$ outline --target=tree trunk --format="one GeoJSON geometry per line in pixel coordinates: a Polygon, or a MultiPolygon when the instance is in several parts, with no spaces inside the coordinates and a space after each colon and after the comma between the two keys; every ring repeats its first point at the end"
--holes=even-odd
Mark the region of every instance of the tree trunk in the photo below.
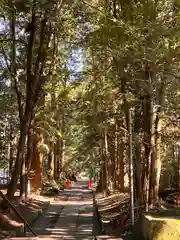
{"type": "Polygon", "coordinates": [[[59,161],[60,159],[59,164],[60,173],[63,172],[63,168],[65,156],[65,141],[62,137],[60,140],[60,156],[59,161]]]}
{"type": "Polygon", "coordinates": [[[161,147],[160,149],[161,140],[160,133],[162,125],[162,120],[159,115],[161,113],[157,113],[156,115],[155,124],[154,129],[155,127],[154,134],[154,142],[152,152],[152,162],[151,177],[151,181],[150,185],[151,187],[150,191],[151,189],[150,195],[151,193],[151,201],[149,202],[153,203],[153,201],[157,202],[159,198],[159,185],[160,181],[161,165],[161,147]]]}
{"type": "Polygon", "coordinates": [[[8,199],[12,199],[17,189],[17,183],[18,179],[20,176],[22,163],[24,156],[24,151],[28,129],[29,126],[28,121],[24,121],[22,125],[21,123],[20,130],[20,136],[19,141],[17,154],[17,158],[15,163],[15,167],[14,167],[11,180],[7,191],[7,195],[8,199]]]}
{"type": "Polygon", "coordinates": [[[29,174],[29,173],[33,156],[33,130],[34,114],[33,115],[31,121],[31,126],[29,127],[27,139],[27,145],[26,158],[25,156],[22,162],[21,170],[20,183],[20,198],[25,200],[26,199],[28,195],[28,191],[31,190],[28,188],[29,182],[29,178],[28,180],[29,174]]]}
{"type": "Polygon", "coordinates": [[[122,192],[124,191],[125,185],[125,177],[124,179],[125,173],[125,155],[126,157],[125,148],[125,132],[120,128],[124,128],[124,119],[123,121],[122,119],[117,121],[118,135],[118,145],[117,149],[118,159],[118,189],[122,192]]]}
{"type": "Polygon", "coordinates": [[[65,142],[64,138],[65,130],[65,122],[64,113],[61,112],[62,116],[61,114],[62,118],[60,124],[59,123],[61,130],[61,136],[57,136],[56,147],[56,162],[57,166],[56,173],[56,180],[58,180],[60,176],[61,172],[63,172],[63,168],[65,153],[65,142]]]}
{"type": "Polygon", "coordinates": [[[56,142],[56,180],[59,180],[61,171],[62,169],[61,154],[61,140],[59,136],[58,135],[56,142]]]}
{"type": "Polygon", "coordinates": [[[101,139],[100,148],[100,160],[101,158],[100,163],[101,167],[100,178],[100,183],[102,192],[106,193],[104,194],[107,195],[108,184],[107,183],[107,174],[105,160],[106,162],[105,158],[104,149],[104,139],[101,139]]]}
{"type": "Polygon", "coordinates": [[[13,135],[12,124],[10,124],[10,151],[9,158],[10,156],[9,163],[9,174],[12,175],[13,170],[15,162],[16,150],[16,146],[15,137],[13,135]]]}
{"type": "Polygon", "coordinates": [[[105,183],[105,187],[104,191],[107,196],[109,192],[109,175],[108,166],[109,156],[108,145],[107,130],[107,126],[105,126],[104,133],[104,167],[105,181],[104,179],[105,183]]]}
{"type": "Polygon", "coordinates": [[[124,178],[125,172],[125,151],[124,153],[125,149],[125,146],[123,141],[121,141],[119,148],[120,149],[119,153],[120,151],[119,156],[119,188],[121,192],[123,192],[125,187],[125,182],[124,178]]]}
{"type": "Polygon", "coordinates": [[[141,141],[140,137],[141,138],[140,134],[142,129],[142,125],[141,118],[142,118],[141,114],[141,110],[138,105],[137,107],[136,105],[135,110],[134,128],[135,136],[135,158],[134,162],[135,168],[135,192],[136,198],[138,202],[138,203],[142,204],[142,187],[141,183],[142,171],[141,163],[142,165],[142,157],[141,148],[142,146],[141,141]]]}
{"type": "Polygon", "coordinates": [[[114,183],[114,189],[118,189],[118,127],[117,120],[115,126],[115,130],[114,145],[114,177],[113,175],[114,183]]]}
{"type": "Polygon", "coordinates": [[[22,200],[26,200],[27,196],[27,174],[26,169],[25,158],[24,156],[22,163],[21,169],[20,182],[20,199],[22,200]]]}
{"type": "Polygon", "coordinates": [[[27,148],[26,163],[26,167],[28,172],[30,171],[32,159],[33,157],[33,142],[34,130],[33,126],[29,129],[28,133],[27,148]]]}
{"type": "Polygon", "coordinates": [[[57,173],[58,166],[57,159],[58,161],[57,156],[57,139],[54,145],[54,179],[57,180],[58,180],[58,171],[57,173]]]}
{"type": "Polygon", "coordinates": [[[55,159],[56,161],[55,160],[56,170],[56,180],[59,180],[61,172],[63,171],[64,154],[65,152],[64,153],[65,149],[65,141],[62,139],[63,138],[58,136],[57,138],[56,145],[55,159]]]}
{"type": "Polygon", "coordinates": [[[99,179],[98,183],[98,187],[97,188],[99,192],[103,192],[104,190],[104,175],[103,170],[103,166],[102,164],[101,169],[99,174],[99,178],[98,181],[99,179]]]}
{"type": "Polygon", "coordinates": [[[50,148],[48,156],[48,174],[49,180],[53,180],[54,178],[54,142],[52,138],[49,142],[49,148],[50,148]]]}
{"type": "Polygon", "coordinates": [[[161,162],[161,138],[160,134],[162,125],[162,118],[160,121],[160,118],[157,124],[157,131],[158,131],[156,135],[155,143],[156,149],[156,160],[154,170],[155,185],[154,188],[154,198],[156,202],[159,198],[159,189],[160,181],[161,167],[162,163],[161,162]]]}
{"type": "Polygon", "coordinates": [[[112,126],[109,132],[107,137],[108,145],[109,158],[108,163],[109,180],[109,188],[112,192],[114,190],[116,186],[115,182],[116,176],[116,161],[115,156],[116,158],[115,142],[115,138],[116,132],[115,134],[116,128],[115,124],[114,126],[112,126]]]}
{"type": "Polygon", "coordinates": [[[106,164],[102,163],[101,168],[99,182],[98,187],[99,191],[105,193],[105,196],[107,191],[106,190],[107,188],[106,181],[107,183],[106,178],[107,178],[105,169],[105,165],[106,164]]]}
{"type": "Polygon", "coordinates": [[[43,135],[36,127],[35,132],[33,138],[33,156],[31,164],[30,173],[30,187],[31,191],[35,192],[41,188],[42,180],[42,167],[43,157],[43,153],[41,149],[41,147],[44,143],[44,140],[43,135]]]}
{"type": "Polygon", "coordinates": [[[177,177],[176,186],[177,192],[180,192],[180,147],[178,144],[177,148],[176,153],[177,151],[177,173],[176,171],[177,177]]]}
{"type": "Polygon", "coordinates": [[[144,181],[144,185],[143,190],[144,188],[145,201],[146,211],[148,211],[149,205],[149,196],[150,188],[149,190],[150,183],[149,179],[150,175],[151,159],[152,147],[152,114],[153,116],[152,107],[152,101],[151,96],[149,96],[144,99],[144,150],[145,148],[144,155],[144,160],[145,172],[144,181]]]}
{"type": "Polygon", "coordinates": [[[154,122],[154,142],[152,156],[152,162],[151,181],[151,190],[152,204],[154,200],[156,202],[157,202],[159,198],[159,186],[160,182],[161,164],[161,132],[163,117],[163,108],[165,100],[165,79],[162,80],[159,91],[158,98],[158,106],[154,122]]]}
{"type": "MultiPolygon", "coordinates": [[[[42,179],[42,168],[43,158],[44,154],[43,153],[44,137],[41,128],[40,130],[40,125],[38,117],[35,116],[35,112],[33,111],[32,110],[31,121],[31,128],[29,132],[30,142],[29,150],[31,155],[28,157],[31,158],[31,159],[29,163],[30,165],[30,179],[29,184],[30,182],[30,187],[31,191],[37,191],[40,187],[41,189],[42,179]],[[32,131],[33,128],[33,133],[32,131]],[[32,144],[31,142],[32,140],[32,144]],[[33,148],[33,152],[32,150],[33,148]],[[32,155],[32,159],[31,157],[32,155]]],[[[45,95],[46,94],[42,93],[37,102],[37,106],[41,108],[41,110],[43,110],[45,105],[45,95]]]]}

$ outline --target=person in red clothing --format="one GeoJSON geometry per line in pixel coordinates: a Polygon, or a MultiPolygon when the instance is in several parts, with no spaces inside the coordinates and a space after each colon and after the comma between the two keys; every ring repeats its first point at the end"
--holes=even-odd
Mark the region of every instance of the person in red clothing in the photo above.
{"type": "Polygon", "coordinates": [[[90,178],[88,182],[88,188],[92,188],[92,179],[90,178]]]}
{"type": "Polygon", "coordinates": [[[66,181],[66,188],[67,190],[70,186],[70,180],[68,178],[66,181]]]}

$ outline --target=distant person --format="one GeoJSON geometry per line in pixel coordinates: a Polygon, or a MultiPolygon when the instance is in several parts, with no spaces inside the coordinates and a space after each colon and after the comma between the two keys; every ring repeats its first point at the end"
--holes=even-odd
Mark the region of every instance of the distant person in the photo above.
{"type": "Polygon", "coordinates": [[[88,188],[92,188],[92,178],[89,178],[88,184],[88,188]]]}
{"type": "Polygon", "coordinates": [[[73,175],[71,177],[72,181],[77,182],[77,178],[76,178],[75,174],[71,174],[73,175]]]}

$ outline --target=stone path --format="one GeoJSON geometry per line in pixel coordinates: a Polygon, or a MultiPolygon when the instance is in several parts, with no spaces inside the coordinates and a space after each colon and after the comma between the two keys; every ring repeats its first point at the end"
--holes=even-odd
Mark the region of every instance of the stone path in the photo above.
{"type": "Polygon", "coordinates": [[[67,195],[68,199],[67,201],[59,201],[50,205],[46,212],[46,214],[37,221],[33,227],[34,231],[38,234],[39,237],[46,236],[56,239],[70,240],[79,239],[79,240],[94,239],[94,236],[100,234],[100,226],[97,217],[94,213],[93,201],[93,197],[91,191],[87,189],[87,182],[83,181],[75,183],[73,187],[69,190],[64,191],[63,195],[67,195]]]}

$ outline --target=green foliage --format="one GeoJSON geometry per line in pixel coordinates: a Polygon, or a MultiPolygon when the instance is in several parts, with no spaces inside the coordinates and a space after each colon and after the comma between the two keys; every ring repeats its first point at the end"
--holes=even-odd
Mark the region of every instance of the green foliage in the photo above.
{"type": "MultiPolygon", "coordinates": [[[[100,0],[92,4],[87,3],[87,7],[88,11],[87,16],[90,29],[85,35],[83,39],[87,58],[86,75],[83,82],[77,88],[78,113],[75,117],[81,131],[78,128],[78,136],[73,136],[77,138],[78,145],[77,150],[73,156],[80,164],[89,166],[94,162],[98,166],[100,159],[100,154],[99,152],[103,129],[107,128],[109,133],[119,118],[124,118],[124,98],[131,106],[136,106],[140,98],[147,94],[152,95],[154,108],[157,109],[160,104],[163,109],[163,126],[161,132],[163,147],[169,144],[173,145],[179,139],[179,91],[180,87],[179,80],[179,22],[179,13],[174,9],[178,8],[176,4],[171,1],[162,0],[157,2],[149,1],[137,1],[132,3],[130,8],[129,6],[122,7],[122,1],[116,1],[116,9],[109,2],[109,11],[100,0]],[[150,67],[151,74],[151,81],[145,80],[145,67],[148,63],[150,67]],[[165,86],[164,101],[162,104],[161,95],[162,86],[165,86]],[[127,93],[124,93],[122,87],[125,87],[127,93]],[[124,86],[121,85],[124,81],[124,86]]],[[[77,131],[77,128],[71,130],[77,131]]],[[[163,153],[161,153],[163,159],[163,153]]]]}
{"type": "MultiPolygon", "coordinates": [[[[101,163],[101,143],[106,129],[109,137],[117,122],[121,120],[125,123],[125,113],[124,108],[125,102],[135,107],[141,97],[148,94],[152,96],[154,106],[157,110],[160,104],[163,109],[163,125],[161,133],[162,145],[173,145],[179,137],[179,118],[180,110],[179,106],[180,96],[179,72],[180,72],[179,60],[180,28],[179,1],[159,0],[161,1],[133,1],[130,5],[129,1],[115,1],[115,7],[109,2],[106,7],[103,1],[93,1],[92,6],[89,2],[65,1],[57,13],[57,1],[36,1],[37,19],[37,34],[34,45],[32,62],[34,67],[37,59],[40,40],[40,25],[42,17],[46,15],[48,20],[43,49],[46,61],[42,73],[47,78],[42,92],[46,95],[44,102],[34,110],[39,129],[44,133],[45,144],[49,145],[51,139],[55,143],[57,139],[63,139],[65,143],[65,156],[64,167],[78,171],[88,167],[90,171],[98,170],[101,163]],[[82,68],[76,69],[77,54],[82,54],[82,68]],[[150,68],[151,81],[145,75],[145,68],[148,64],[150,68]],[[164,103],[160,103],[162,86],[165,86],[164,103]],[[47,36],[51,33],[49,46],[47,49],[47,36]]],[[[9,71],[12,47],[11,33],[9,27],[12,9],[7,5],[7,1],[1,1],[0,6],[0,12],[4,27],[0,39],[0,52],[1,64],[0,75],[1,85],[0,106],[2,114],[1,127],[2,131],[7,120],[7,126],[14,125],[13,134],[18,137],[19,131],[18,106],[13,81],[10,77],[9,71]]],[[[16,63],[18,82],[18,88],[21,95],[22,106],[24,107],[26,100],[26,62],[28,37],[27,26],[31,19],[32,1],[26,1],[27,4],[15,8],[16,24],[16,53],[16,63]]],[[[5,141],[1,139],[2,157],[7,148],[5,141]]],[[[8,144],[9,128],[5,138],[8,144]]]]}

